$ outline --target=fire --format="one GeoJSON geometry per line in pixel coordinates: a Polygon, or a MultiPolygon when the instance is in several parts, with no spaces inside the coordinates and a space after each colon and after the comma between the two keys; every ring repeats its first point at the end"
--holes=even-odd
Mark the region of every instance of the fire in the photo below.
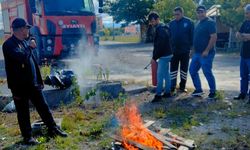
{"type": "Polygon", "coordinates": [[[135,104],[131,103],[129,104],[128,104],[123,108],[118,111],[117,116],[121,125],[121,133],[120,133],[123,140],[123,146],[128,150],[138,150],[138,148],[136,148],[133,146],[129,144],[129,141],[135,142],[147,147],[158,150],[162,150],[163,146],[164,145],[153,136],[151,134],[148,129],[144,127],[143,122],[137,108],[135,104]]]}

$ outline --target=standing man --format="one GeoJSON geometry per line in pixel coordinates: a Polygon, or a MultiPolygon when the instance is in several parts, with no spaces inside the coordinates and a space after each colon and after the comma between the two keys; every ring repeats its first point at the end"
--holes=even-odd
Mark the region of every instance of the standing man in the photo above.
{"type": "Polygon", "coordinates": [[[170,90],[171,92],[171,82],[170,78],[169,63],[172,57],[172,53],[170,45],[169,28],[165,25],[160,23],[160,19],[158,14],[155,12],[153,12],[149,14],[148,19],[150,24],[155,27],[154,49],[153,52],[152,63],[156,63],[156,61],[158,61],[157,76],[157,86],[156,93],[155,97],[152,102],[156,102],[160,101],[162,97],[167,98],[171,97],[170,90]],[[165,81],[165,88],[164,93],[162,96],[163,85],[163,81],[165,81]]]}
{"type": "Polygon", "coordinates": [[[13,35],[3,43],[3,52],[5,60],[5,66],[7,77],[8,86],[12,93],[14,101],[16,108],[18,121],[21,132],[23,139],[24,144],[31,145],[37,144],[37,141],[33,138],[31,134],[31,130],[29,108],[29,101],[30,99],[37,110],[43,121],[47,125],[48,129],[48,135],[52,137],[58,135],[64,137],[68,135],[60,130],[56,125],[48,106],[46,102],[42,91],[43,87],[43,84],[39,68],[33,54],[33,50],[36,46],[34,40],[29,43],[25,40],[29,37],[29,30],[31,26],[27,24],[25,20],[21,18],[16,18],[12,23],[13,35]]]}
{"type": "MultiPolygon", "coordinates": [[[[241,51],[240,71],[240,75],[241,79],[240,86],[241,84],[240,92],[239,96],[233,98],[236,100],[241,100],[245,99],[249,89],[250,75],[250,4],[247,4],[245,8],[245,17],[246,19],[242,25],[239,31],[239,32],[236,33],[236,37],[240,40],[244,42],[243,43],[241,51]]],[[[248,103],[249,105],[250,103],[250,97],[248,103]]]]}
{"type": "Polygon", "coordinates": [[[210,92],[208,96],[209,99],[214,99],[216,96],[216,83],[215,78],[212,71],[213,62],[215,55],[215,46],[217,38],[216,29],[216,24],[212,19],[207,17],[206,14],[206,10],[205,6],[198,6],[196,10],[197,16],[199,21],[196,26],[194,32],[194,41],[193,39],[194,50],[195,51],[191,52],[192,58],[192,62],[191,62],[189,71],[195,87],[195,91],[191,94],[194,96],[200,96],[204,93],[203,92],[200,79],[198,72],[201,67],[206,78],[210,88],[210,92]]]}
{"type": "Polygon", "coordinates": [[[179,66],[180,63],[180,74],[181,80],[179,86],[180,93],[181,92],[187,92],[186,85],[187,79],[187,75],[189,63],[190,51],[192,46],[193,40],[193,34],[194,26],[192,20],[184,16],[184,11],[182,7],[176,7],[174,10],[174,15],[175,19],[171,21],[169,25],[171,36],[171,44],[173,53],[173,57],[171,61],[171,89],[172,93],[174,93],[176,88],[177,77],[179,66]]]}

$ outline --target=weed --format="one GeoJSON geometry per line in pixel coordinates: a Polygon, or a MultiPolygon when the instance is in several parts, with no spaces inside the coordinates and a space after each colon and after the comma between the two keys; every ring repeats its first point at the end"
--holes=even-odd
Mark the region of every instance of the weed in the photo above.
{"type": "Polygon", "coordinates": [[[47,76],[49,76],[51,73],[51,66],[45,65],[44,65],[40,68],[42,79],[45,80],[47,76]]]}
{"type": "Polygon", "coordinates": [[[163,108],[157,108],[159,109],[155,109],[153,112],[153,116],[158,119],[165,118],[167,114],[166,110],[163,108]]]}

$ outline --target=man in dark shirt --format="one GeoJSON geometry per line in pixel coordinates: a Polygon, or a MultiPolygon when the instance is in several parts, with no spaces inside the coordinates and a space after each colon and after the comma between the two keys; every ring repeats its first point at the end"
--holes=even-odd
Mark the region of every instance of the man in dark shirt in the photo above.
{"type": "Polygon", "coordinates": [[[48,129],[48,134],[53,137],[57,135],[65,137],[68,135],[60,130],[56,125],[48,106],[46,102],[42,91],[43,87],[43,83],[38,65],[34,58],[33,51],[35,47],[35,40],[31,41],[31,44],[26,41],[29,35],[29,29],[31,26],[27,24],[25,20],[21,18],[16,18],[12,23],[13,35],[8,39],[4,43],[2,48],[5,60],[5,65],[7,77],[8,86],[12,93],[14,101],[16,108],[18,121],[21,132],[24,139],[24,143],[30,145],[37,144],[37,142],[31,135],[31,130],[29,110],[29,101],[30,99],[37,110],[43,121],[47,125],[48,129]]]}
{"type": "MultiPolygon", "coordinates": [[[[245,99],[249,89],[250,75],[250,4],[247,4],[245,8],[245,17],[246,19],[242,25],[239,31],[239,32],[236,33],[236,37],[240,40],[243,41],[241,52],[240,71],[241,82],[240,83],[241,87],[240,90],[240,94],[236,97],[233,98],[237,100],[244,99],[245,99]]],[[[248,104],[250,104],[250,100],[249,98],[248,104]]]]}
{"type": "Polygon", "coordinates": [[[154,46],[152,61],[151,63],[156,63],[156,61],[158,65],[157,70],[157,86],[156,93],[155,97],[152,102],[156,102],[160,101],[162,97],[167,98],[171,97],[170,90],[171,92],[171,84],[169,66],[170,61],[172,57],[172,53],[170,44],[169,29],[166,25],[160,23],[159,15],[155,12],[151,12],[148,17],[149,23],[155,27],[155,31],[154,46]],[[165,88],[164,93],[162,96],[163,84],[163,80],[165,80],[165,88]]]}
{"type": "Polygon", "coordinates": [[[180,74],[181,80],[179,86],[179,90],[182,92],[187,92],[186,87],[187,75],[189,63],[190,51],[192,46],[193,40],[193,32],[194,26],[192,21],[188,18],[184,16],[184,11],[182,7],[177,7],[174,9],[174,13],[175,19],[171,21],[169,25],[171,37],[171,44],[173,53],[173,57],[171,61],[171,90],[173,94],[176,88],[177,77],[179,66],[180,63],[180,74]]]}
{"type": "Polygon", "coordinates": [[[200,78],[198,73],[200,69],[201,67],[208,82],[210,88],[210,92],[208,96],[209,99],[214,99],[216,96],[216,85],[215,78],[212,71],[212,66],[215,55],[215,46],[214,48],[217,38],[216,29],[216,25],[214,21],[206,16],[206,10],[205,6],[198,6],[196,10],[199,21],[196,26],[194,30],[194,40],[193,38],[194,51],[190,53],[192,53],[192,62],[191,62],[189,71],[195,87],[195,90],[192,95],[195,96],[200,96],[203,94],[203,90],[202,90],[200,78]]]}

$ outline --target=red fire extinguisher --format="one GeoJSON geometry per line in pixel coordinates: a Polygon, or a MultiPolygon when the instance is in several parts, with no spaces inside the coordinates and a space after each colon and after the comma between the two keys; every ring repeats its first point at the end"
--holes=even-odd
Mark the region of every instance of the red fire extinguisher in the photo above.
{"type": "Polygon", "coordinates": [[[151,68],[152,80],[152,84],[153,86],[157,86],[157,62],[155,61],[151,61],[151,68]]]}

